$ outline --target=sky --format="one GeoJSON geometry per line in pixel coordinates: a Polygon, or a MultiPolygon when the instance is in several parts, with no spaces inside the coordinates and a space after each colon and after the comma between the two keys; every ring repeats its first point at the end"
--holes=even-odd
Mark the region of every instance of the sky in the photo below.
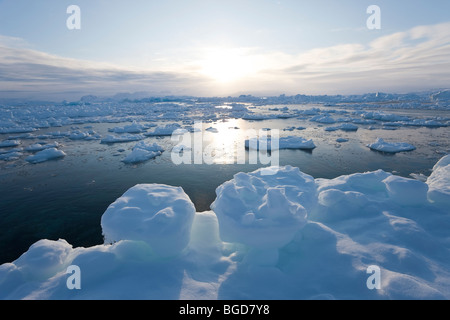
{"type": "Polygon", "coordinates": [[[346,0],[290,1],[258,0],[135,0],[131,1],[119,0],[0,0],[0,97],[22,99],[72,100],[88,94],[111,95],[121,92],[147,92],[152,95],[226,96],[243,94],[266,95],[293,94],[357,94],[382,91],[402,93],[449,87],[450,78],[450,0],[423,1],[419,0],[346,0]],[[368,29],[366,22],[371,15],[366,10],[371,4],[380,7],[380,29],[368,29]],[[80,29],[69,29],[66,22],[73,14],[66,9],[72,4],[80,8],[80,29]]]}

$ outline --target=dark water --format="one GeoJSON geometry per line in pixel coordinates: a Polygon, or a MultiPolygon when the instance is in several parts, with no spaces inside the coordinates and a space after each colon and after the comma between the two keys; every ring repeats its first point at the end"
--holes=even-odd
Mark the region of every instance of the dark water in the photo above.
{"type": "MultiPolygon", "coordinates": [[[[176,165],[171,161],[170,150],[174,143],[169,138],[148,138],[148,142],[157,142],[167,150],[162,156],[139,165],[126,165],[120,161],[129,153],[135,142],[122,144],[104,145],[97,141],[72,141],[66,138],[55,140],[63,144],[61,148],[67,155],[64,159],[32,165],[22,160],[0,163],[0,263],[15,261],[32,244],[40,239],[65,239],[75,247],[90,246],[103,243],[100,224],[100,219],[107,207],[131,187],[140,183],[159,183],[182,187],[195,204],[197,211],[206,211],[215,198],[215,189],[238,172],[250,172],[256,170],[260,165],[215,164],[211,165],[201,164],[176,165]],[[119,148],[127,151],[118,152],[119,148]]],[[[341,175],[380,169],[407,177],[412,173],[429,175],[434,164],[450,149],[449,128],[401,128],[395,131],[381,130],[368,130],[368,126],[361,126],[357,132],[325,132],[320,124],[298,119],[258,121],[233,120],[223,123],[210,123],[206,125],[220,128],[214,143],[229,139],[228,128],[237,126],[242,130],[250,128],[257,129],[269,127],[282,129],[291,126],[303,126],[308,128],[302,131],[281,131],[281,135],[295,135],[313,139],[318,148],[310,152],[295,150],[280,150],[280,165],[292,165],[317,178],[334,178],[341,175]],[[409,142],[417,147],[416,151],[391,155],[372,151],[365,146],[374,141],[378,136],[387,140],[409,142]],[[347,143],[335,143],[338,137],[349,138],[347,143]]],[[[103,136],[107,134],[107,129],[122,124],[95,124],[93,128],[103,136]]],[[[36,141],[22,140],[23,147],[36,141]]],[[[6,139],[9,135],[0,135],[0,140],[6,139]]],[[[38,132],[56,131],[52,128],[38,132]]],[[[58,128],[57,130],[66,131],[71,128],[58,128]]]]}

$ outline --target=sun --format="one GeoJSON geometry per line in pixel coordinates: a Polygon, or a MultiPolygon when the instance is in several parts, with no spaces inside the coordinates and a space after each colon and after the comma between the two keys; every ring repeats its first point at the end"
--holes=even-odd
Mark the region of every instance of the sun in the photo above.
{"type": "Polygon", "coordinates": [[[200,69],[202,74],[221,83],[229,83],[240,79],[246,76],[251,75],[254,71],[254,64],[251,58],[244,49],[215,48],[213,49],[207,49],[204,58],[200,62],[200,69]]]}

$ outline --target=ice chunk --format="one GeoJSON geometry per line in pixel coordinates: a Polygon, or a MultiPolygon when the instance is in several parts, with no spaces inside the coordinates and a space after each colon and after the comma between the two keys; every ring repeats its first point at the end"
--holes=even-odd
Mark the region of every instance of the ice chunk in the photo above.
{"type": "Polygon", "coordinates": [[[133,121],[131,125],[127,125],[122,127],[116,127],[112,129],[108,130],[111,132],[118,133],[141,133],[145,132],[148,128],[147,126],[137,123],[139,122],[133,121]]]}
{"type": "Polygon", "coordinates": [[[162,147],[155,143],[153,144],[148,144],[144,141],[140,141],[140,142],[136,144],[133,148],[132,152],[123,160],[124,163],[128,163],[133,164],[147,161],[161,155],[164,150],[162,147]]]}
{"type": "MultiPolygon", "coordinates": [[[[278,149],[295,149],[312,150],[316,147],[312,139],[307,140],[307,139],[300,137],[291,136],[287,137],[282,137],[278,139],[278,145],[278,149]]],[[[245,147],[248,149],[255,149],[259,150],[260,147],[264,149],[266,145],[263,138],[252,138],[245,141],[245,147]]],[[[267,145],[267,150],[276,150],[277,148],[272,148],[272,140],[269,136],[267,139],[266,137],[267,145]]]]}
{"type": "Polygon", "coordinates": [[[24,276],[28,280],[37,280],[44,279],[64,269],[67,265],[66,260],[73,247],[65,240],[52,241],[44,239],[33,244],[28,251],[15,261],[15,265],[19,268],[24,276]]]}
{"type": "Polygon", "coordinates": [[[370,149],[383,152],[390,153],[395,153],[408,151],[412,151],[416,149],[413,145],[407,143],[397,142],[393,143],[385,142],[382,138],[378,138],[375,143],[374,143],[367,145],[370,149]]]}
{"type": "Polygon", "coordinates": [[[336,120],[331,117],[327,115],[323,116],[321,114],[310,119],[310,121],[317,122],[317,123],[330,124],[336,123],[336,120]]]}
{"type": "Polygon", "coordinates": [[[105,239],[105,243],[109,243],[121,240],[132,240],[143,241],[149,244],[156,253],[161,256],[172,256],[177,254],[183,250],[189,242],[191,227],[195,212],[195,208],[193,204],[181,187],[174,187],[156,184],[140,184],[130,189],[121,197],[111,204],[103,215],[101,221],[102,228],[105,239]]]}
{"type": "Polygon", "coordinates": [[[21,142],[18,140],[5,140],[1,142],[0,143],[0,148],[6,148],[19,146],[21,142]]]}
{"type": "Polygon", "coordinates": [[[176,123],[172,124],[169,124],[164,127],[156,127],[154,131],[153,132],[149,132],[144,135],[148,136],[170,136],[173,134],[183,134],[180,129],[180,125],[176,123]]]}
{"type": "Polygon", "coordinates": [[[37,143],[29,146],[25,148],[25,151],[32,152],[36,152],[51,148],[57,148],[60,146],[59,143],[55,142],[56,143],[49,144],[41,143],[37,143]]]}
{"type": "Polygon", "coordinates": [[[0,160],[7,161],[13,161],[18,159],[23,155],[21,152],[15,151],[10,151],[12,152],[1,153],[0,156],[0,160]]]}
{"type": "Polygon", "coordinates": [[[233,180],[229,181],[218,187],[216,191],[217,197],[211,207],[218,216],[221,239],[228,242],[236,242],[260,249],[278,249],[291,241],[297,231],[303,227],[306,222],[307,210],[304,206],[309,204],[307,196],[302,192],[313,192],[315,188],[314,179],[295,168],[289,167],[281,168],[274,176],[261,176],[261,170],[248,174],[240,173],[235,175],[233,180]]]}
{"type": "Polygon", "coordinates": [[[136,141],[143,140],[144,138],[145,137],[141,135],[125,134],[124,135],[116,136],[112,135],[108,135],[104,138],[101,141],[101,143],[109,144],[116,143],[120,143],[136,141]]]}
{"type": "Polygon", "coordinates": [[[84,132],[77,130],[75,131],[69,132],[68,137],[72,140],[96,140],[100,139],[100,135],[98,135],[95,131],[91,130],[84,132]]]}
{"type": "Polygon", "coordinates": [[[32,156],[27,157],[25,160],[29,162],[34,164],[65,157],[66,155],[64,152],[55,148],[50,148],[39,152],[32,156]]]}

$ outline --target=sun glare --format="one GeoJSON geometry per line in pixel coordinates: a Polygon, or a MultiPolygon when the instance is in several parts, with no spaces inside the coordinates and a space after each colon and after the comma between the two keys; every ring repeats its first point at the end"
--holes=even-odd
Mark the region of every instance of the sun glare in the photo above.
{"type": "Polygon", "coordinates": [[[240,79],[251,74],[255,71],[254,67],[254,63],[250,57],[246,54],[245,50],[239,49],[220,49],[209,49],[205,55],[205,57],[200,63],[201,69],[201,73],[219,82],[225,83],[229,83],[240,79]]]}

